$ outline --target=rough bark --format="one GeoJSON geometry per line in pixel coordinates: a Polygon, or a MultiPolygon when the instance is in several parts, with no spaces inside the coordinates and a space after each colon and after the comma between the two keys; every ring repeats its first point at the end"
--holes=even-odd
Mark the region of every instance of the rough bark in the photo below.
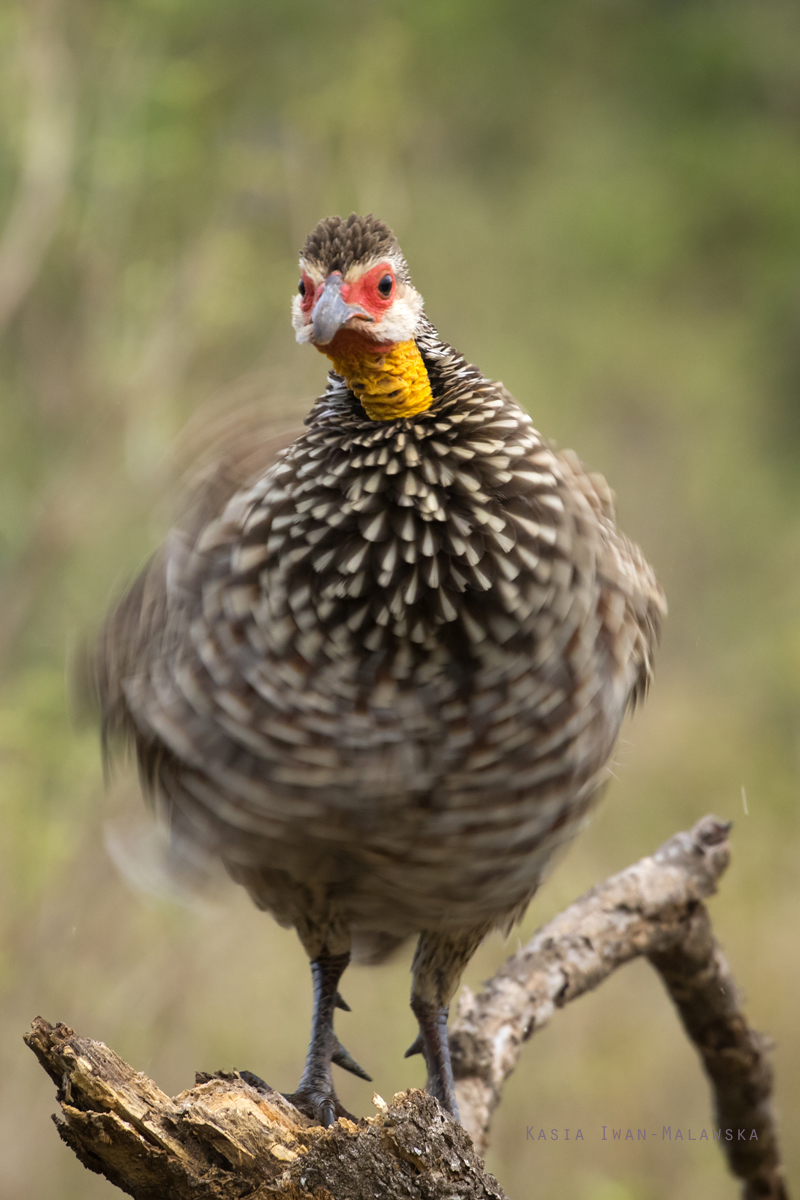
{"type": "Polygon", "coordinates": [[[596,987],[622,964],[644,954],[660,972],[689,1036],[699,1052],[714,1092],[716,1122],[724,1128],[756,1130],[758,1140],[722,1142],[731,1171],[743,1182],[743,1200],[786,1200],[788,1195],[779,1156],[776,1126],[771,1106],[772,1070],[767,1057],[768,1040],[750,1028],[741,1010],[735,981],[713,934],[703,899],[715,893],[718,880],[730,862],[729,824],[707,815],[690,831],[676,834],[656,852],[597,886],[546,925],[499,970],[477,997],[464,987],[450,1037],[461,1119],[481,1152],[486,1148],[491,1119],[505,1082],[517,1065],[523,1042],[548,1023],[555,1010],[596,987]]]}
{"type": "Polygon", "coordinates": [[[25,1039],[57,1086],[62,1116],[56,1123],[61,1137],[86,1167],[103,1175],[137,1200],[284,1200],[340,1200],[365,1200],[419,1197],[428,1200],[504,1200],[504,1193],[484,1168],[465,1130],[442,1111],[434,1099],[417,1090],[399,1094],[389,1107],[376,1096],[377,1116],[357,1123],[342,1118],[328,1131],[311,1123],[279,1093],[250,1086],[237,1074],[198,1077],[196,1086],[171,1100],[148,1077],[135,1071],[102,1043],[76,1036],[72,1030],[37,1018],[25,1039]]]}
{"type": "Polygon", "coordinates": [[[356,1123],[341,1119],[328,1131],[314,1125],[277,1092],[255,1088],[238,1075],[197,1076],[197,1086],[172,1099],[103,1045],[37,1018],[25,1039],[57,1086],[62,1115],[55,1119],[61,1136],[87,1167],[104,1175],[137,1200],[228,1200],[246,1196],[251,1200],[365,1200],[419,1197],[425,1200],[502,1198],[504,1194],[477,1154],[487,1145],[491,1117],[526,1039],[545,1025],[556,1009],[599,985],[615,968],[644,954],[659,971],[711,1081],[719,1125],[757,1131],[757,1140],[722,1142],[731,1170],[743,1183],[743,1200],[788,1200],[771,1106],[772,1071],[767,1058],[768,1041],[750,1028],[741,1011],[735,982],[713,935],[703,899],[713,893],[729,861],[728,825],[707,816],[690,831],[677,834],[656,852],[593,889],[534,935],[526,947],[511,957],[476,997],[465,988],[451,1035],[458,1097],[465,1129],[448,1118],[433,1099],[418,1091],[399,1093],[389,1105],[376,1096],[377,1116],[356,1123]]]}
{"type": "Polygon", "coordinates": [[[700,1054],[714,1094],[715,1125],[729,1130],[747,1130],[747,1139],[723,1142],[732,1172],[744,1182],[743,1200],[758,1200],[762,1197],[781,1199],[788,1196],[781,1166],[776,1127],[771,1102],[773,1071],[768,1057],[771,1041],[750,1027],[741,1010],[737,986],[722,950],[714,938],[707,910],[701,904],[689,920],[685,937],[671,949],[650,953],[650,961],[656,966],[679,1012],[684,1028],[700,1054]],[[756,1130],[757,1140],[751,1139],[751,1131],[756,1130]]]}

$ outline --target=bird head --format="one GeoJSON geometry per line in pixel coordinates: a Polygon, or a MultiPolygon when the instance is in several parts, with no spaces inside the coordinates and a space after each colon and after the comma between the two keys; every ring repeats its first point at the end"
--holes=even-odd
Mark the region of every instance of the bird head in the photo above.
{"type": "Polygon", "coordinates": [[[347,219],[335,216],[322,219],[308,237],[300,256],[301,276],[292,309],[292,319],[298,343],[309,342],[333,359],[355,349],[365,355],[385,355],[394,346],[413,339],[421,323],[423,300],[411,283],[408,267],[393,233],[385,224],[371,215],[361,216],[352,213],[347,219]]]}

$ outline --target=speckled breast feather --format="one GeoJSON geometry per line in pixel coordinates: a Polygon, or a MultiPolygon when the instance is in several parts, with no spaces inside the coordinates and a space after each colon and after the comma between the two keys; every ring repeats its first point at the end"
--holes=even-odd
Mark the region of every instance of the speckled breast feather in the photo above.
{"type": "Polygon", "coordinates": [[[663,597],[639,550],[615,530],[610,494],[601,478],[586,475],[576,457],[552,450],[502,384],[487,381],[426,324],[417,340],[431,382],[434,404],[413,418],[372,422],[345,383],[334,374],[307,421],[308,429],[194,538],[176,536],[111,618],[98,656],[112,724],[132,732],[145,774],[181,833],[213,846],[262,905],[287,922],[296,919],[286,878],[298,889],[332,888],[351,927],[396,934],[506,922],[524,910],[555,847],[573,834],[604,782],[607,760],[627,706],[646,688],[663,597]]]}

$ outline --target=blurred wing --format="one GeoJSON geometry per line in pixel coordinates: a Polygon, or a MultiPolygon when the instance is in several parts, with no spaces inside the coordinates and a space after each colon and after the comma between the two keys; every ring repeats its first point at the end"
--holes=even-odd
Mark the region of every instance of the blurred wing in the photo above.
{"type": "Polygon", "coordinates": [[[301,431],[297,428],[278,430],[240,421],[217,431],[217,455],[195,466],[184,479],[181,515],[162,547],[153,555],[104,624],[93,652],[79,666],[84,692],[89,688],[100,707],[104,752],[107,756],[116,734],[129,737],[135,733],[125,697],[125,682],[168,648],[175,635],[175,580],[202,530],[220,515],[229,499],[271,465],[279,451],[293,442],[301,431]]]}

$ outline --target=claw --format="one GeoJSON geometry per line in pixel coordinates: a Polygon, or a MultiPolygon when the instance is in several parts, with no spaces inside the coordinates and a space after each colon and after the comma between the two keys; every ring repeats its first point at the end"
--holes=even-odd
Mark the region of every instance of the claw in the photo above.
{"type": "Polygon", "coordinates": [[[416,1055],[420,1055],[424,1053],[424,1043],[422,1033],[420,1032],[406,1051],[403,1058],[409,1058],[416,1055]]]}
{"type": "Polygon", "coordinates": [[[335,1006],[340,1009],[347,1012],[351,1012],[352,1011],[350,1007],[337,990],[335,1001],[335,1006]]]}
{"type": "Polygon", "coordinates": [[[343,1117],[355,1122],[359,1119],[342,1106],[334,1092],[309,1092],[302,1090],[293,1093],[285,1093],[284,1098],[294,1105],[297,1109],[312,1120],[326,1128],[330,1127],[338,1118],[343,1117]]]}
{"type": "Polygon", "coordinates": [[[372,1078],[354,1059],[338,1040],[334,1053],[331,1056],[331,1062],[334,1063],[365,1081],[372,1082],[372,1078]]]}

